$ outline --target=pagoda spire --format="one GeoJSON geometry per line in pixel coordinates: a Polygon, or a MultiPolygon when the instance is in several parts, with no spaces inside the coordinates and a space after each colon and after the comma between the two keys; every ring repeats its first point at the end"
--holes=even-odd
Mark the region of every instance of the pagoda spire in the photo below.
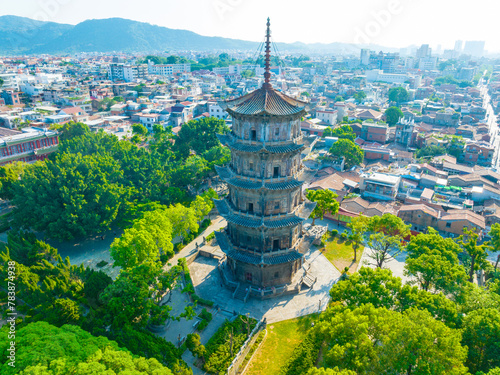
{"type": "Polygon", "coordinates": [[[271,50],[270,41],[270,19],[268,16],[267,23],[266,35],[265,50],[265,70],[264,77],[265,83],[264,81],[263,87],[266,89],[270,89],[271,87],[270,79],[271,75],[270,70],[270,54],[271,50]]]}

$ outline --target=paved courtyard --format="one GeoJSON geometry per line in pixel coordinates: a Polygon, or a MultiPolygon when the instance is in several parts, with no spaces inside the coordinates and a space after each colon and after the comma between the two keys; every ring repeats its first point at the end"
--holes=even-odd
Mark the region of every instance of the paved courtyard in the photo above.
{"type": "Polygon", "coordinates": [[[313,250],[305,255],[305,261],[311,264],[310,273],[318,278],[312,289],[303,289],[299,294],[283,296],[265,300],[260,300],[253,298],[249,298],[246,303],[240,300],[232,298],[232,291],[224,287],[217,267],[218,259],[212,258],[198,257],[190,266],[191,275],[196,291],[201,297],[213,300],[217,306],[226,311],[234,311],[238,314],[248,314],[257,319],[264,317],[271,323],[313,313],[325,309],[329,296],[329,290],[336,280],[340,277],[340,273],[326,258],[319,250],[313,250]]]}

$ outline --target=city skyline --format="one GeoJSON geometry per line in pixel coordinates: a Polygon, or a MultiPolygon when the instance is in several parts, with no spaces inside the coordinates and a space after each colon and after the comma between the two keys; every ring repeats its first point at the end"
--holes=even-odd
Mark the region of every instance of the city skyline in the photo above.
{"type": "Polygon", "coordinates": [[[482,0],[475,2],[474,8],[459,7],[450,1],[434,2],[427,0],[416,2],[400,0],[378,1],[364,1],[339,4],[316,0],[312,0],[305,6],[301,1],[293,0],[285,3],[280,1],[268,2],[257,0],[251,2],[243,0],[217,0],[207,1],[195,0],[188,2],[147,0],[140,3],[127,0],[121,2],[111,1],[104,3],[93,0],[86,1],[74,0],[24,0],[3,5],[0,15],[14,15],[52,22],[75,24],[88,19],[99,19],[116,17],[125,18],[171,28],[189,30],[205,36],[219,36],[260,42],[265,20],[269,15],[271,19],[272,37],[275,42],[332,43],[337,42],[359,44],[371,44],[391,48],[404,48],[414,45],[429,44],[435,52],[437,46],[441,44],[441,50],[453,49],[456,41],[485,41],[485,50],[490,53],[500,51],[500,42],[489,36],[494,34],[494,12],[484,12],[492,2],[482,0]],[[433,24],[438,27],[428,27],[433,24]]]}

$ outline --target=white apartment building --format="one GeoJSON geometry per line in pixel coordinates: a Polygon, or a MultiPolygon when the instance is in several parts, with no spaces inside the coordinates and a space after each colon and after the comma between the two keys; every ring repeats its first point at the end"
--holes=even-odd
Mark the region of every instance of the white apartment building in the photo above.
{"type": "Polygon", "coordinates": [[[227,117],[227,113],[216,103],[210,103],[209,106],[209,113],[211,117],[215,117],[219,119],[224,119],[227,117]]]}
{"type": "Polygon", "coordinates": [[[175,74],[182,73],[187,73],[191,71],[191,64],[188,63],[184,64],[155,64],[148,60],[148,70],[149,74],[152,74],[166,76],[171,76],[175,74]]]}
{"type": "Polygon", "coordinates": [[[317,110],[316,113],[316,118],[321,120],[321,121],[330,125],[334,125],[337,123],[338,111],[336,110],[330,110],[327,109],[323,110],[317,110]]]}

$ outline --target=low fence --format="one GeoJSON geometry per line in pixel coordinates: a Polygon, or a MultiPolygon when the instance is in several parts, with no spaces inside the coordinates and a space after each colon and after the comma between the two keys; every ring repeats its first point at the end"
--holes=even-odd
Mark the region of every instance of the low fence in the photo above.
{"type": "Polygon", "coordinates": [[[263,320],[259,321],[252,331],[249,336],[240,349],[240,350],[236,355],[228,369],[226,373],[228,375],[237,375],[240,367],[251,348],[257,339],[262,330],[266,329],[266,319],[264,318],[263,320]]]}

